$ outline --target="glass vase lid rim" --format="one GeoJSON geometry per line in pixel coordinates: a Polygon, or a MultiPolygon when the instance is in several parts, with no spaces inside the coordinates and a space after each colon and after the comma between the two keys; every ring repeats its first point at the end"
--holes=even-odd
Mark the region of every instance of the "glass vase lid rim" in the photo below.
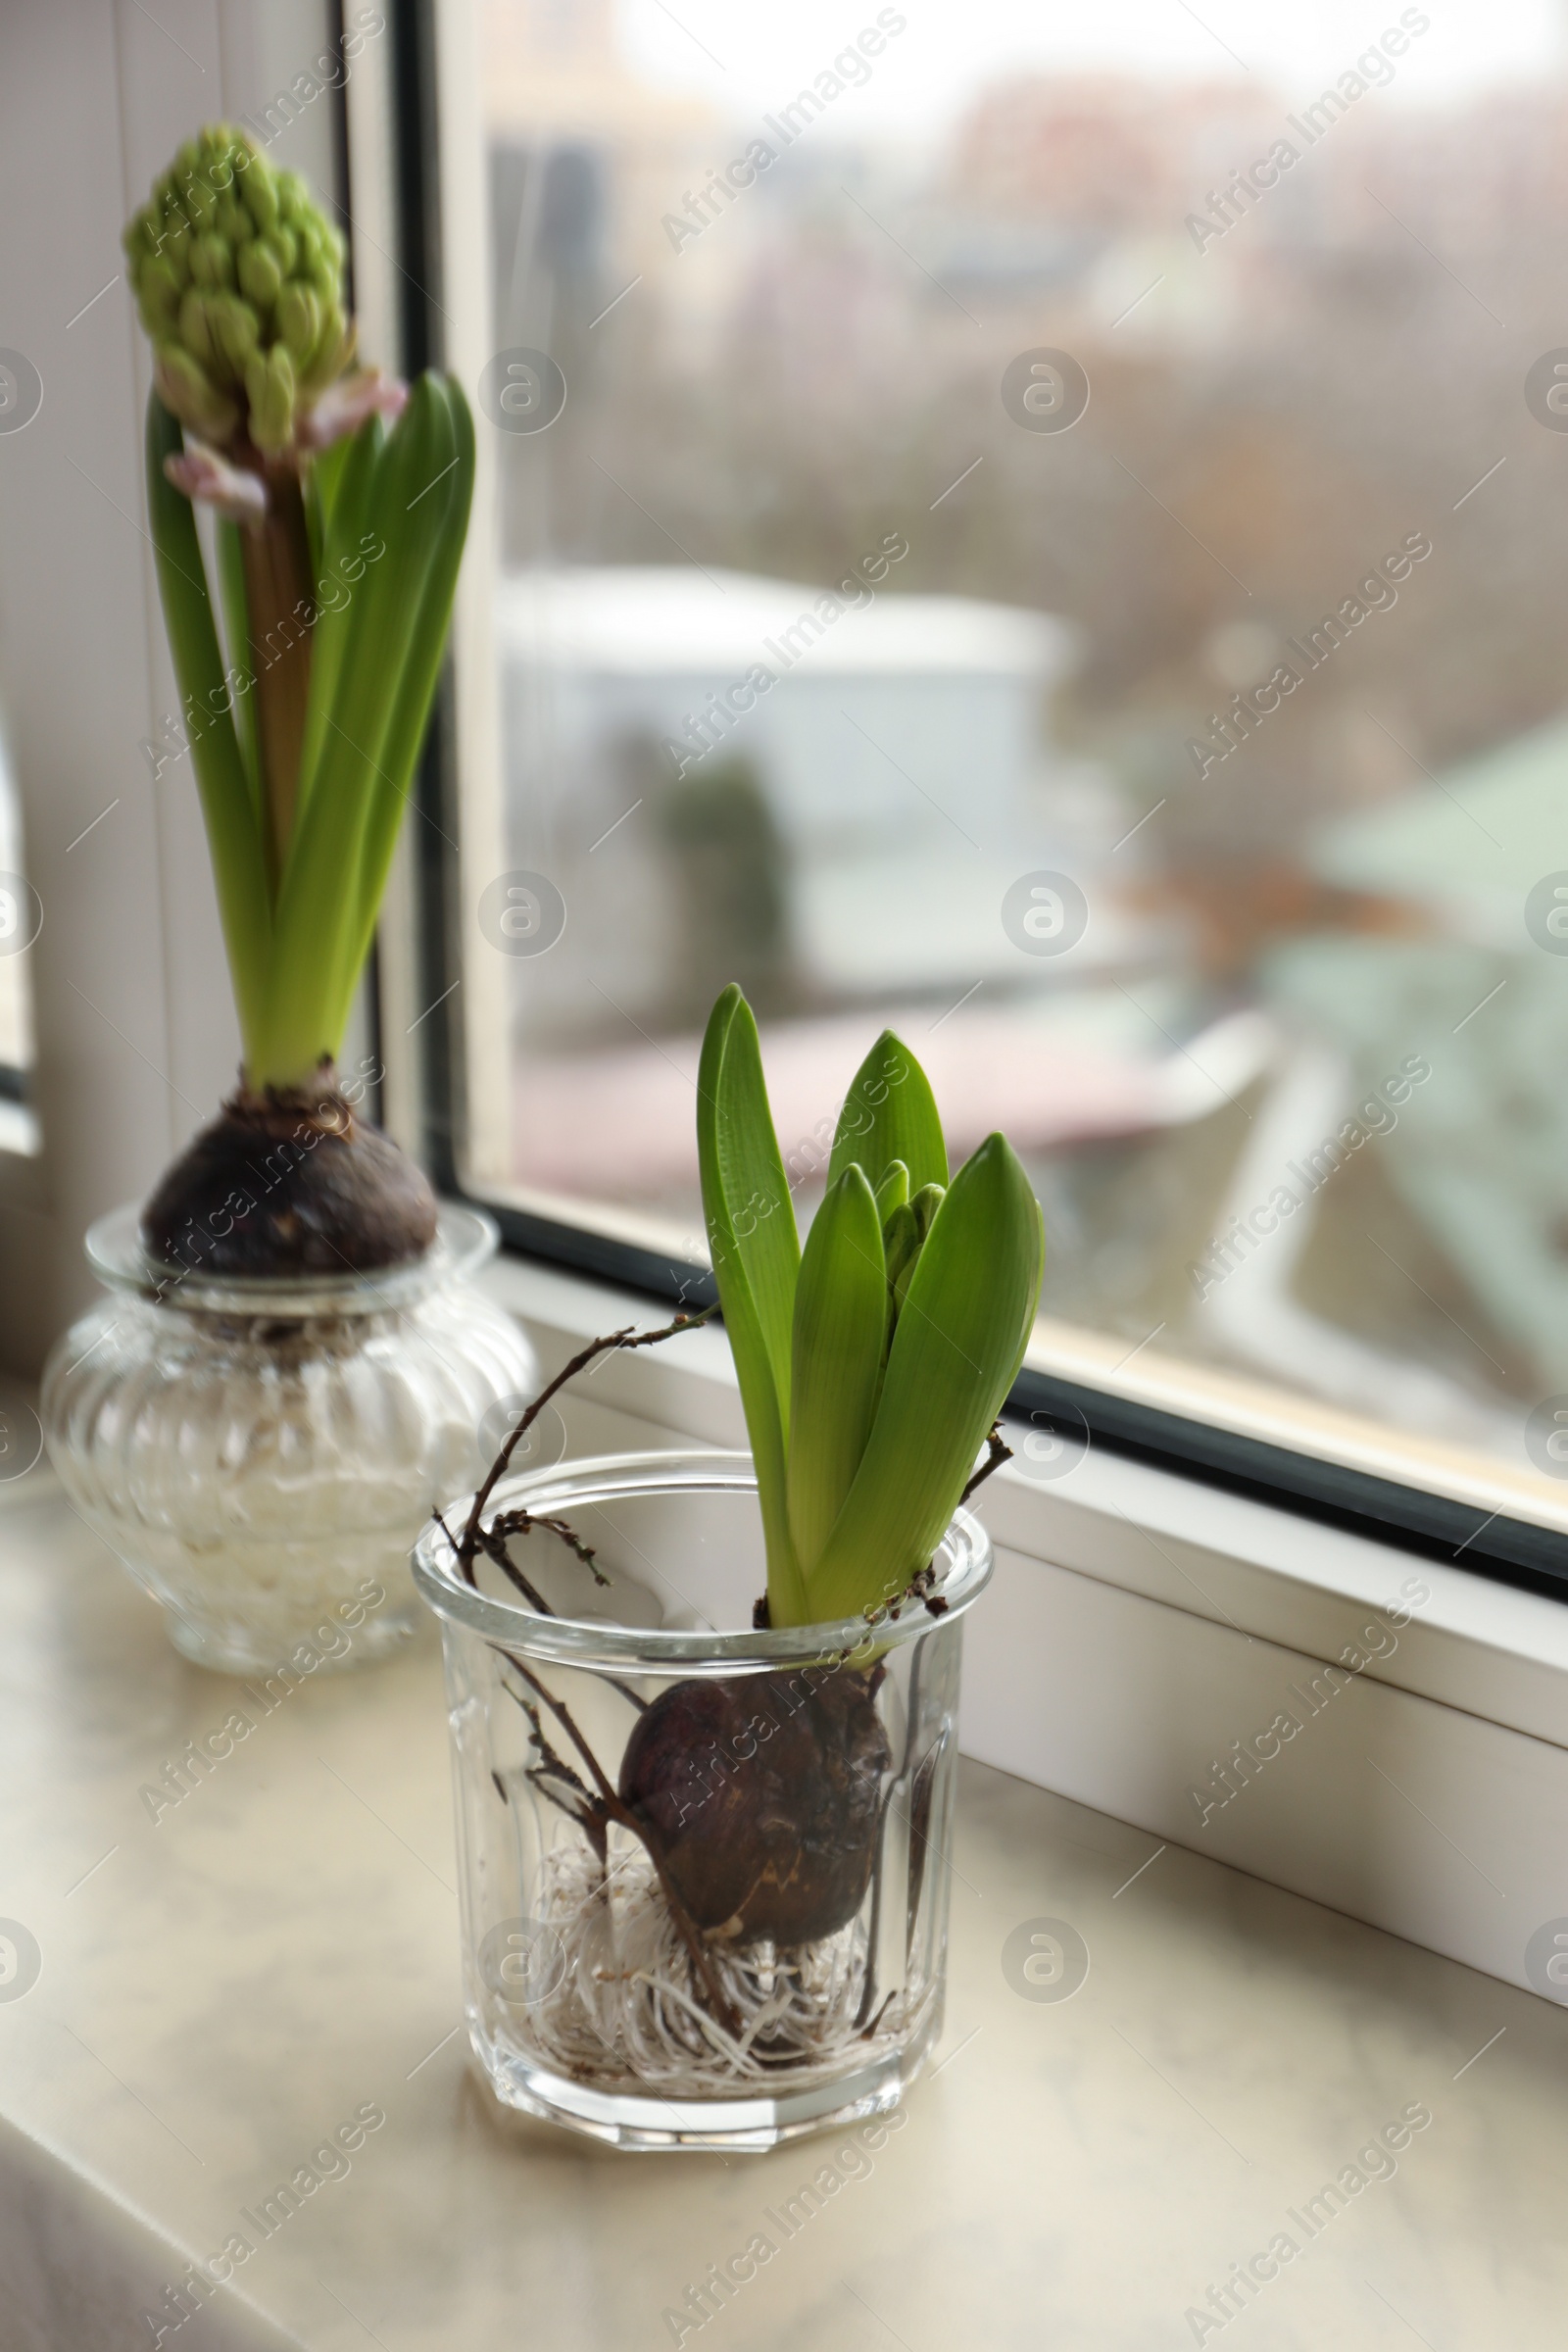
{"type": "Polygon", "coordinates": [[[439,1206],[435,1241],[420,1254],[389,1266],[332,1274],[251,1277],[217,1275],[170,1264],[152,1255],[141,1241],[139,1205],[122,1205],[95,1221],[85,1236],[85,1253],[94,1273],[107,1288],[166,1306],[207,1311],[295,1317],[372,1313],[411,1306],[442,1287],[469,1278],[493,1254],[499,1240],[498,1227],[486,1212],[464,1202],[444,1201],[439,1206]]]}

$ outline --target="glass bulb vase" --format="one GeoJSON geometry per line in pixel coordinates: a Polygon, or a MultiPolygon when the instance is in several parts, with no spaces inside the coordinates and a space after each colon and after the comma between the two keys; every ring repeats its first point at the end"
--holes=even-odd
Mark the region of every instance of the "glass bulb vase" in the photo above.
{"type": "Polygon", "coordinates": [[[757,2150],[896,2106],[939,2034],[942,2021],[962,1615],[991,1576],[991,1547],[981,1524],[959,1509],[918,1592],[876,1618],[778,1631],[744,1630],[764,1573],[755,1476],[748,1454],[705,1452],[605,1457],[506,1477],[489,1499],[485,1524],[505,1540],[513,1570],[482,1552],[469,1581],[446,1533],[428,1528],[415,1555],[417,1587],[442,1620],[456,1795],[466,2016],[474,2056],[501,2102],[623,2148],[757,2150]]]}
{"type": "Polygon", "coordinates": [[[51,1458],[72,1502],[165,1610],[173,1646],[200,1665],[242,1676],[370,1663],[406,1645],[420,1621],[408,1557],[432,1509],[476,1480],[538,1381],[534,1352],[516,1323],[472,1285],[499,1239],[492,1219],[469,1207],[443,1205],[435,1241],[418,1258],[368,1274],[243,1280],[175,1272],[146,1257],[134,1208],[116,1211],[88,1231],[87,1258],[109,1294],[57,1343],[44,1372],[42,1414],[51,1458]]]}

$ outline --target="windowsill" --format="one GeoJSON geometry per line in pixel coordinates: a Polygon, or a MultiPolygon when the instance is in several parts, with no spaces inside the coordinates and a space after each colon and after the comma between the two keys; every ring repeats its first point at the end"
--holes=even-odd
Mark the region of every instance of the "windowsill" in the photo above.
{"type": "Polygon", "coordinates": [[[773,2258],[702,2331],[722,2352],[772,2345],[1176,2344],[1229,2264],[1287,2229],[1303,2258],[1265,2296],[1261,2323],[1301,2343],[1394,2344],[1389,2298],[1438,2344],[1545,2346],[1561,2336],[1553,2264],[1478,2262],[1474,2247],[1519,2244],[1522,2214],[1545,2232],[1560,2151],[1561,2027],[1541,2002],[1132,1831],[1121,1821],[965,1761],[955,1827],[944,2039],[868,2166],[840,2133],[760,2155],[636,2161],[499,2111],[475,2078],[465,2030],[446,1708],[434,1628],[398,1661],[299,1687],[155,1822],[139,1790],[248,1695],[174,1654],[156,1611],[43,1474],[18,1483],[0,1559],[0,1641],[8,1664],[7,1755],[26,1801],[8,1820],[6,1909],[37,1941],[42,1973],[0,2002],[0,2294],[6,2351],[348,2352],[348,2347],[611,2352],[674,2340],[665,2313],[761,2230],[773,2258]],[[1066,2000],[1030,1998],[1004,1962],[1009,1938],[1063,1920],[1084,1939],[1090,1967],[1066,2000]],[[1367,2215],[1290,2220],[1386,2125],[1426,2117],[1396,2161],[1365,2154],[1379,2251],[1368,2291],[1367,2215]],[[799,2196],[826,2160],[837,2183],[819,2211],[799,2196]],[[358,2119],[368,2127],[341,2165],[336,2130],[358,2119]]]}

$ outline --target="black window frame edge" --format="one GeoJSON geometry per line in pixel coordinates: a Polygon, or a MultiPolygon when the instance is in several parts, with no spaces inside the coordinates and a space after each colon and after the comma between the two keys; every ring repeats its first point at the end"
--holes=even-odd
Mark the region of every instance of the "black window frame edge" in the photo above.
{"type": "MultiPolygon", "coordinates": [[[[1007,1413],[1077,1436],[1087,1431],[1090,1446],[1347,1532],[1568,1603],[1568,1535],[1248,1435],[1028,1367],[1009,1395],[1007,1413]]],[[[438,1189],[494,1216],[506,1250],[647,1296],[662,1304],[711,1305],[717,1295],[710,1270],[601,1232],[468,1193],[462,1183],[455,1145],[463,1117],[462,1063],[454,1034],[462,1013],[455,1004],[448,1018],[426,1024],[418,1054],[424,1160],[438,1189]]],[[[434,0],[389,0],[405,372],[411,375],[441,361],[434,0]]],[[[458,805],[450,665],[416,773],[414,815],[416,916],[423,1001],[433,1003],[461,977],[458,942],[461,907],[456,857],[449,846],[458,805]]]]}

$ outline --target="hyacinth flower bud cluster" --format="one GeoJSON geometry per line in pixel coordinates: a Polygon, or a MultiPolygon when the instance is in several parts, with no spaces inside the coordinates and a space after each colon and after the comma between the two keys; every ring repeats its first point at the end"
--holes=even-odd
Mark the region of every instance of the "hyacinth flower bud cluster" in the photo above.
{"type": "Polygon", "coordinates": [[[159,395],[188,430],[209,445],[231,450],[244,436],[264,458],[275,458],[301,438],[301,425],[320,395],[339,378],[353,354],[354,334],[343,298],[344,243],[294,172],[277,172],[243,132],[219,123],[184,145],[123,232],[130,279],[153,349],[159,395]]]}
{"type": "Polygon", "coordinates": [[[945,1198],[946,1187],[933,1181],[924,1185],[910,1198],[908,1172],[902,1161],[894,1160],[875,1194],[875,1203],[882,1229],[889,1294],[888,1346],[890,1341],[937,1210],[945,1198]]]}

